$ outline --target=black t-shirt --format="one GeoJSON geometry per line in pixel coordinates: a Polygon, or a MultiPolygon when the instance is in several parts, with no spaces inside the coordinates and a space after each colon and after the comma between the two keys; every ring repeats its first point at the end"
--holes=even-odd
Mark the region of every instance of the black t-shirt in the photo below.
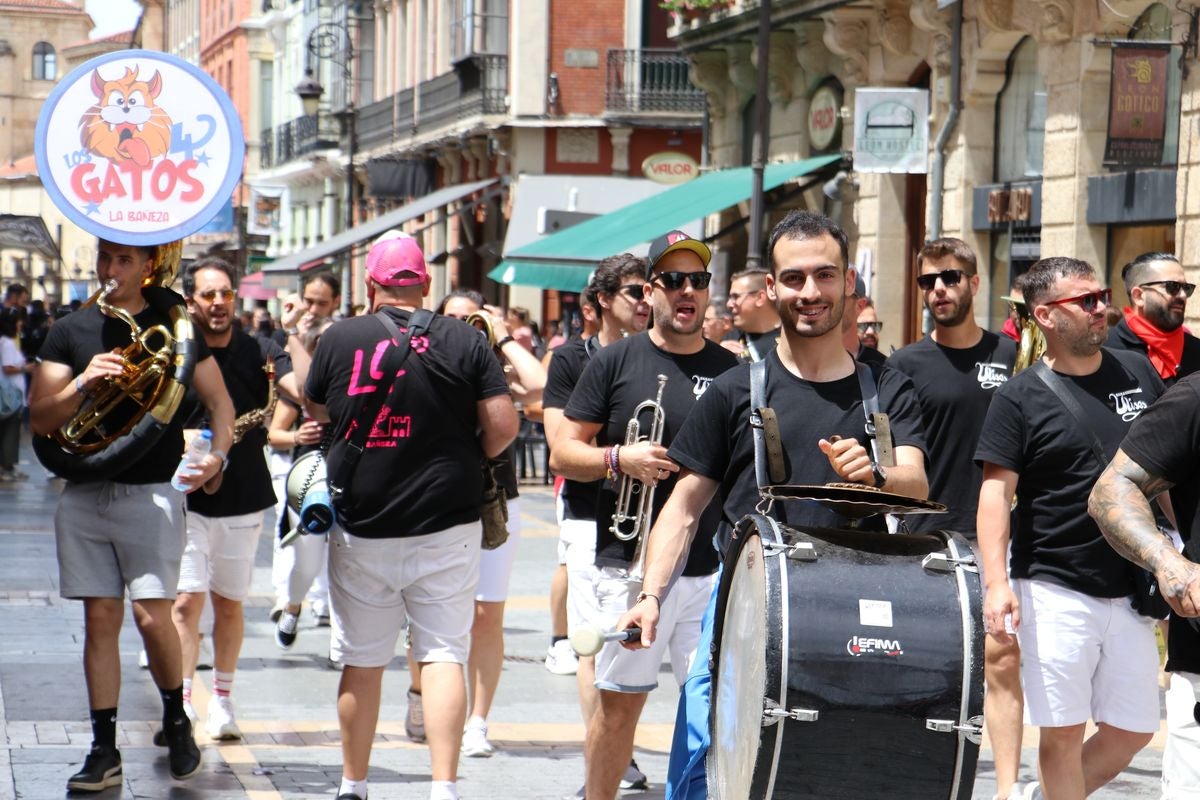
{"type": "MultiPolygon", "coordinates": [[[[130,344],[131,329],[122,320],[104,315],[97,306],[92,305],[63,317],[52,326],[39,353],[39,360],[68,365],[76,377],[82,373],[95,355],[117,349],[123,349],[130,344]]],[[[135,462],[111,476],[96,476],[94,480],[107,480],[129,484],[144,484],[166,482],[170,480],[183,454],[183,432],[185,415],[177,412],[159,440],[135,462]]],[[[142,331],[154,325],[165,325],[169,331],[172,327],[169,318],[149,306],[133,318],[142,331]]],[[[127,401],[104,419],[113,430],[128,420],[136,410],[127,401]]],[[[196,335],[197,363],[212,355],[202,337],[196,335]]],[[[150,338],[150,346],[162,346],[158,336],[150,338]]]]}
{"type": "MultiPolygon", "coordinates": [[[[345,452],[349,429],[370,393],[381,383],[401,395],[381,408],[351,482],[338,509],[340,522],[349,533],[368,538],[397,538],[427,534],[478,520],[482,489],[482,453],[477,439],[477,401],[509,392],[500,365],[476,331],[456,319],[436,315],[426,335],[412,340],[410,353],[397,380],[378,372],[391,343],[381,322],[370,315],[341,320],[325,331],[314,354],[305,390],[308,398],[327,407],[333,428],[327,471],[333,477],[345,452]]],[[[411,313],[385,306],[385,311],[403,331],[411,313]]]]}
{"type": "MultiPolygon", "coordinates": [[[[1090,444],[1090,437],[1031,367],[1014,377],[994,394],[974,457],[979,462],[989,462],[1018,473],[1016,520],[1011,538],[1011,576],[1048,581],[1094,597],[1113,598],[1133,593],[1131,567],[1104,539],[1087,510],[1088,495],[1105,464],[1098,464],[1090,444]]],[[[1100,369],[1087,376],[1058,375],[1080,406],[1110,460],[1132,422],[1161,395],[1164,386],[1146,358],[1137,355],[1103,349],[1100,369]]]]}
{"type": "MultiPolygon", "coordinates": [[[[721,484],[718,497],[722,507],[722,519],[717,538],[723,554],[734,526],[746,514],[753,513],[759,499],[755,474],[753,434],[749,421],[750,409],[749,365],[742,365],[720,377],[706,393],[671,446],[670,455],[678,463],[721,484]]],[[[856,373],[835,381],[816,383],[798,378],[785,368],[774,350],[766,359],[766,404],[776,412],[783,446],[787,484],[815,485],[842,481],[818,446],[818,440],[834,435],[857,439],[869,450],[861,392],[856,373]]],[[[920,421],[920,410],[909,378],[885,367],[878,388],[879,409],[888,414],[894,445],[926,449],[920,421]]],[[[832,527],[844,526],[843,517],[813,502],[776,501],[772,516],[783,524],[832,527]]],[[[866,520],[865,528],[882,529],[882,516],[866,520]]]]}
{"type": "MultiPolygon", "coordinates": [[[[1123,317],[1109,332],[1105,346],[1111,349],[1135,352],[1147,357],[1148,349],[1146,344],[1130,327],[1123,317]]],[[[1168,388],[1181,378],[1200,370],[1200,339],[1185,331],[1183,349],[1176,376],[1164,380],[1168,388]]]]}
{"type": "MultiPolygon", "coordinates": [[[[187,495],[187,510],[210,517],[228,517],[260,511],[273,506],[276,499],[271,477],[264,454],[267,438],[265,427],[259,426],[245,433],[241,440],[230,449],[228,465],[218,492],[210,495],[200,490],[187,495]]],[[[268,358],[274,359],[276,381],[293,372],[290,356],[271,340],[264,337],[253,337],[235,328],[229,344],[223,348],[210,348],[220,368],[237,417],[266,406],[268,391],[266,376],[263,368],[268,358]]]]}
{"type": "Polygon", "coordinates": [[[913,515],[907,518],[909,528],[916,531],[953,530],[975,539],[977,501],[983,472],[973,456],[992,395],[1011,377],[1017,347],[1011,339],[984,331],[979,342],[970,348],[952,348],[941,345],[928,336],[896,352],[888,361],[888,365],[911,378],[919,399],[929,458],[926,469],[930,488],[930,499],[947,505],[949,513],[942,515],[913,515]]]}
{"type": "MultiPolygon", "coordinates": [[[[647,332],[610,344],[595,355],[584,370],[564,412],[570,419],[603,424],[596,441],[601,446],[623,443],[626,437],[626,427],[638,405],[647,400],[653,401],[657,393],[657,374],[667,375],[662,400],[665,422],[662,441],[668,448],[689,414],[711,386],[713,379],[735,365],[737,357],[714,343],[705,341],[702,351],[685,355],[668,353],[654,345],[647,332]]],[[[596,565],[626,567],[634,560],[636,541],[618,541],[609,530],[617,501],[613,483],[601,481],[595,515],[597,534],[596,565]]],[[[717,569],[717,555],[709,542],[698,536],[690,551],[683,575],[688,576],[709,575],[717,569]]],[[[674,486],[676,473],[660,484],[655,491],[652,516],[656,518],[674,486]]],[[[701,517],[700,530],[713,531],[719,520],[719,507],[713,502],[701,517]]],[[[649,434],[650,414],[640,416],[642,437],[649,434]]]]}
{"type": "MultiPolygon", "coordinates": [[[[1148,472],[1165,478],[1174,484],[1170,496],[1187,558],[1200,564],[1200,463],[1196,455],[1200,452],[1200,374],[1194,373],[1179,380],[1132,424],[1120,447],[1128,456],[1148,472]]],[[[1200,620],[1179,618],[1172,612],[1173,618],[1169,629],[1167,670],[1200,673],[1200,620]]]]}
{"type": "MultiPolygon", "coordinates": [[[[573,391],[590,358],[590,354],[599,350],[598,340],[594,337],[585,341],[578,339],[570,341],[553,351],[543,392],[543,408],[565,409],[573,391]]],[[[564,518],[572,520],[595,520],[597,495],[600,482],[582,482],[565,479],[561,494],[564,518]]]]}

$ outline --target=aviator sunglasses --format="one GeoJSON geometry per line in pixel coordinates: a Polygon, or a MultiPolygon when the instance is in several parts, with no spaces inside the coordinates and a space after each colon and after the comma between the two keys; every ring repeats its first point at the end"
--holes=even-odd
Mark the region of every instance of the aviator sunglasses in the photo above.
{"type": "Polygon", "coordinates": [[[702,291],[708,288],[713,274],[706,272],[689,272],[673,271],[669,272],[654,272],[654,278],[660,281],[667,290],[677,290],[683,287],[685,281],[690,282],[692,287],[695,291],[702,291]]]}
{"type": "Polygon", "coordinates": [[[1048,301],[1044,304],[1050,306],[1076,303],[1086,313],[1093,313],[1101,302],[1106,306],[1111,303],[1111,289],[1103,289],[1078,296],[1058,299],[1053,301],[1048,301]]]}
{"type": "Polygon", "coordinates": [[[916,277],[916,282],[922,291],[928,291],[933,290],[939,277],[945,287],[952,287],[958,285],[965,274],[963,270],[955,269],[947,269],[936,273],[923,274],[916,277]]]}
{"type": "Polygon", "coordinates": [[[214,290],[210,289],[195,293],[196,295],[208,303],[212,303],[219,295],[224,302],[232,302],[235,296],[235,291],[231,289],[214,290]]]}
{"type": "Polygon", "coordinates": [[[1167,295],[1173,297],[1177,295],[1182,291],[1190,299],[1196,288],[1195,284],[1171,280],[1164,280],[1162,281],[1153,281],[1140,284],[1141,287],[1161,287],[1167,295]]]}

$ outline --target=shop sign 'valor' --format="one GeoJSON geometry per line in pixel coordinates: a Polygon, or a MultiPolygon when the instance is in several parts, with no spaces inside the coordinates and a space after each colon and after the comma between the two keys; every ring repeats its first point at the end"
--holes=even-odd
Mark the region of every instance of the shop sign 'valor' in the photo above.
{"type": "Polygon", "coordinates": [[[96,236],[124,244],[149,245],[180,239],[202,228],[227,204],[241,175],[245,147],[240,120],[227,94],[208,74],[176,57],[156,51],[124,50],[97,57],[76,68],[59,83],[43,106],[36,127],[35,154],[38,172],[51,199],[71,221],[96,236]]]}
{"type": "Polygon", "coordinates": [[[695,159],[685,153],[674,151],[663,151],[647,157],[642,164],[643,175],[656,182],[666,184],[679,184],[687,182],[698,176],[698,165],[695,159]]]}

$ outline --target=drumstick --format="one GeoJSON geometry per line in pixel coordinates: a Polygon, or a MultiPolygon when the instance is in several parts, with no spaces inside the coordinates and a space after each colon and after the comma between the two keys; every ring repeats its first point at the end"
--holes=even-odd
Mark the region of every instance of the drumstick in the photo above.
{"type": "Polygon", "coordinates": [[[581,656],[593,656],[601,650],[605,642],[613,641],[620,642],[631,641],[641,637],[641,629],[637,627],[631,627],[620,631],[604,632],[600,628],[592,626],[584,626],[571,633],[569,637],[571,645],[577,654],[581,656]]]}

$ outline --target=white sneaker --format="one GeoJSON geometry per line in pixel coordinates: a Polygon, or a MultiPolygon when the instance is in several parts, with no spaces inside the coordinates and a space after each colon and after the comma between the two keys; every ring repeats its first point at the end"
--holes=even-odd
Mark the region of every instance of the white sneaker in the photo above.
{"type": "Polygon", "coordinates": [[[1044,795],[1040,787],[1040,783],[1036,781],[1026,785],[1022,796],[1023,800],[1044,800],[1044,795]]]}
{"type": "Polygon", "coordinates": [[[486,722],[471,720],[464,731],[462,739],[461,754],[465,756],[483,758],[491,757],[494,753],[494,747],[487,741],[487,726],[486,722]]]}
{"type": "Polygon", "coordinates": [[[198,715],[190,700],[184,702],[184,706],[185,714],[194,727],[198,719],[198,715]]]}
{"type": "Polygon", "coordinates": [[[209,738],[215,741],[239,739],[243,737],[234,717],[232,702],[229,697],[214,696],[210,701],[208,708],[208,717],[205,728],[209,738]]]}
{"type": "Polygon", "coordinates": [[[405,720],[405,732],[409,739],[417,744],[426,742],[426,736],[423,713],[422,695],[415,693],[410,689],[407,694],[407,708],[405,720]]]}
{"type": "Polygon", "coordinates": [[[564,639],[556,642],[548,648],[544,664],[547,671],[559,675],[575,675],[578,665],[578,658],[570,644],[569,640],[564,639]]]}
{"type": "Polygon", "coordinates": [[[280,617],[276,627],[275,634],[276,643],[280,649],[287,650],[291,648],[296,640],[298,619],[297,615],[285,609],[280,617]]]}

